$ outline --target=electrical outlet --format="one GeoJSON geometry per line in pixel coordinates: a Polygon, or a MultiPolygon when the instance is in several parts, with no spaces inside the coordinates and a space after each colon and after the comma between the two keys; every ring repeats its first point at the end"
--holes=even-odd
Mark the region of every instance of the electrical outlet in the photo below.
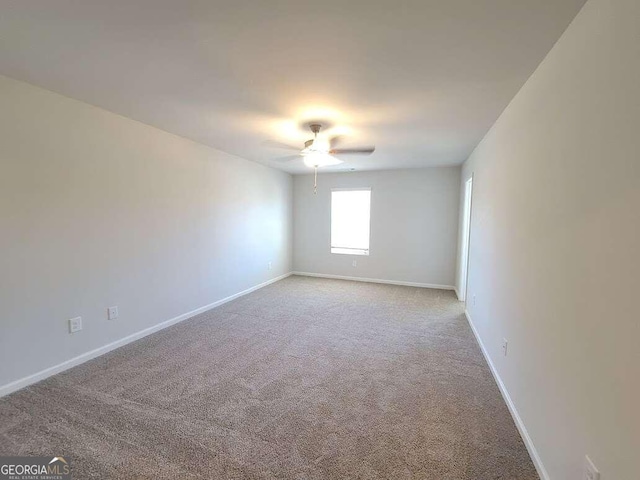
{"type": "Polygon", "coordinates": [[[507,340],[503,338],[502,345],[503,356],[507,357],[508,347],[508,342],[507,340]]]}
{"type": "Polygon", "coordinates": [[[600,480],[600,473],[595,466],[591,460],[588,455],[586,455],[584,465],[584,477],[583,475],[584,480],[600,480]]]}
{"type": "Polygon", "coordinates": [[[113,320],[117,319],[119,315],[118,312],[118,307],[116,306],[112,306],[107,309],[107,312],[108,320],[113,320]]]}
{"type": "Polygon", "coordinates": [[[352,261],[352,266],[355,267],[357,267],[357,261],[355,260],[352,261]]]}
{"type": "Polygon", "coordinates": [[[268,262],[268,269],[271,270],[272,268],[272,262],[268,262]]]}
{"type": "Polygon", "coordinates": [[[79,331],[82,330],[82,318],[80,317],[74,317],[76,318],[69,319],[68,323],[69,325],[69,333],[74,333],[79,331]]]}

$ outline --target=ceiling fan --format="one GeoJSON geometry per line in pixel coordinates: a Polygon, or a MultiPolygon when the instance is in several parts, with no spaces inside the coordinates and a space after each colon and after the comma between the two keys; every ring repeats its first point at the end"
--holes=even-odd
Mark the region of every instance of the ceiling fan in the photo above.
{"type": "Polygon", "coordinates": [[[323,126],[318,123],[312,123],[308,126],[314,135],[313,139],[307,140],[304,144],[304,148],[300,149],[296,147],[278,142],[267,142],[268,145],[273,147],[299,151],[297,155],[290,156],[277,159],[277,161],[291,161],[299,159],[301,156],[305,165],[314,169],[315,173],[314,188],[314,193],[316,193],[317,187],[317,168],[341,164],[344,161],[333,155],[369,155],[375,151],[375,146],[352,148],[337,148],[341,137],[337,136],[328,139],[318,138],[318,134],[323,126]]]}

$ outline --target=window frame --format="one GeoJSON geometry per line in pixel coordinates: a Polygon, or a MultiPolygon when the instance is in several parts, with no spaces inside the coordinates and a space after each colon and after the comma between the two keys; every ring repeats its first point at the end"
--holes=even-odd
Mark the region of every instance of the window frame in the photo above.
{"type": "Polygon", "coordinates": [[[335,255],[371,256],[371,218],[373,191],[372,187],[340,187],[336,188],[331,188],[330,193],[330,216],[329,249],[329,254],[335,255]],[[349,250],[349,248],[341,247],[334,247],[332,244],[332,224],[333,202],[333,191],[341,192],[340,191],[370,191],[369,206],[369,249],[353,249],[353,252],[334,252],[333,249],[349,250]]]}

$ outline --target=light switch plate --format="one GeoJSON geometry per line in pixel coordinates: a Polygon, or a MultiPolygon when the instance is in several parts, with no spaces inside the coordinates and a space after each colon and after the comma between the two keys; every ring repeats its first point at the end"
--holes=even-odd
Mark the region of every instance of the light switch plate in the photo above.
{"type": "Polygon", "coordinates": [[[118,313],[118,307],[116,306],[111,306],[113,307],[109,307],[107,311],[108,317],[109,320],[113,320],[118,318],[119,314],[118,313]]]}
{"type": "Polygon", "coordinates": [[[74,333],[79,331],[82,330],[82,318],[80,317],[74,317],[76,318],[69,319],[68,324],[69,322],[69,333],[74,333]]]}

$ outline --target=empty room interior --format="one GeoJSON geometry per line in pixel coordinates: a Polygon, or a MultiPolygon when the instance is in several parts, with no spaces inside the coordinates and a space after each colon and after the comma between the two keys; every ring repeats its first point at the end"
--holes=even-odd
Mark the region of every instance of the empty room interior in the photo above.
{"type": "Polygon", "coordinates": [[[15,480],[144,479],[217,479],[640,480],[640,325],[637,295],[640,283],[640,1],[636,0],[180,0],[0,0],[0,478],[15,480]]]}

